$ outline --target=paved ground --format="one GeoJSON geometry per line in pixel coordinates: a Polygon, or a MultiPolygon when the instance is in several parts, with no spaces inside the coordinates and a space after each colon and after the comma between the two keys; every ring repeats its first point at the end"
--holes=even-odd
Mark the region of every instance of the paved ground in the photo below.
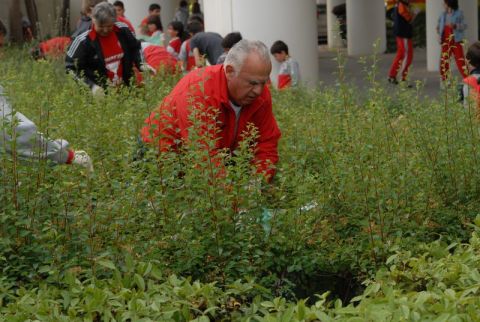
{"type": "MultiPolygon", "coordinates": [[[[440,77],[439,72],[428,72],[426,66],[426,49],[420,48],[415,48],[413,61],[409,74],[410,80],[414,82],[420,79],[424,84],[424,91],[425,95],[431,98],[437,98],[440,88],[440,77]]],[[[338,70],[337,63],[334,59],[337,57],[337,52],[328,50],[327,46],[319,46],[319,69],[320,81],[327,86],[335,84],[337,77],[338,70]]],[[[360,89],[368,87],[366,79],[365,65],[359,62],[362,57],[358,56],[347,57],[346,68],[346,76],[349,81],[360,89]]],[[[382,79],[387,86],[394,86],[387,83],[388,72],[391,64],[394,58],[395,54],[382,54],[378,56],[378,77],[382,79]]],[[[451,63],[454,71],[454,75],[459,75],[452,57],[451,63]]],[[[341,52],[346,56],[346,50],[341,48],[341,52]]],[[[371,65],[371,59],[368,64],[371,65]]]]}

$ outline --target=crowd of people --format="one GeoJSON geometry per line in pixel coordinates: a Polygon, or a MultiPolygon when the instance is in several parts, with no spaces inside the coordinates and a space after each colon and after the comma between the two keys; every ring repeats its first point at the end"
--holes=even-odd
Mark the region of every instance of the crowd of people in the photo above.
{"type": "MultiPolygon", "coordinates": [[[[164,31],[161,16],[161,7],[155,3],[149,6],[148,13],[136,30],[126,16],[124,4],[119,0],[111,4],[103,0],[84,0],[81,19],[71,37],[56,37],[42,42],[30,52],[35,59],[65,57],[65,69],[76,81],[90,89],[94,96],[104,96],[112,88],[119,86],[133,86],[142,80],[139,72],[152,73],[181,73],[185,74],[171,92],[145,121],[145,125],[141,132],[143,143],[156,145],[159,151],[178,150],[180,144],[186,140],[191,126],[190,114],[209,115],[201,118],[208,130],[204,134],[216,142],[216,149],[210,154],[221,165],[216,152],[226,149],[234,151],[243,139],[248,127],[253,124],[258,132],[257,143],[252,162],[268,181],[272,180],[278,158],[277,145],[281,134],[273,114],[270,92],[271,53],[282,64],[279,88],[299,86],[299,65],[289,57],[287,45],[280,40],[269,50],[263,42],[243,39],[240,32],[233,32],[223,37],[219,33],[205,31],[203,17],[198,2],[194,2],[190,12],[187,1],[181,1],[178,9],[164,31]],[[220,132],[208,125],[222,123],[220,132]]],[[[35,158],[40,155],[34,152],[39,143],[48,146],[40,156],[59,164],[79,164],[93,171],[92,161],[86,152],[71,150],[65,140],[49,140],[36,130],[35,125],[22,114],[13,111],[5,96],[0,92],[5,150],[9,151],[7,143],[16,138],[21,158],[35,158]],[[20,121],[13,131],[16,135],[9,135],[6,124],[13,124],[14,119],[20,121]]]]}
{"type": "MultiPolygon", "coordinates": [[[[104,96],[110,88],[120,86],[132,86],[141,82],[141,72],[156,74],[169,73],[184,73],[185,75],[146,120],[141,133],[142,140],[148,144],[157,144],[158,151],[179,150],[179,145],[187,139],[191,125],[191,114],[198,112],[206,130],[204,134],[216,142],[216,149],[210,152],[215,160],[219,150],[228,149],[233,152],[238,146],[249,124],[255,125],[258,133],[253,162],[269,182],[273,178],[278,157],[277,145],[281,134],[272,111],[270,92],[271,55],[280,65],[277,84],[278,89],[300,86],[301,81],[299,64],[289,54],[289,48],[285,42],[278,40],[268,49],[262,42],[243,39],[240,32],[233,32],[223,37],[218,33],[204,31],[204,17],[196,0],[190,9],[187,1],[181,1],[178,9],[164,31],[161,19],[161,6],[155,3],[149,6],[148,13],[136,30],[126,16],[124,4],[119,0],[111,4],[103,0],[85,0],[81,19],[71,37],[58,37],[43,42],[31,52],[36,59],[65,56],[65,69],[75,80],[89,88],[94,96],[104,96]],[[218,130],[215,124],[221,124],[218,130]]],[[[464,58],[462,46],[466,26],[457,0],[444,0],[445,10],[439,18],[437,30],[442,48],[441,65],[441,80],[448,80],[450,55],[454,56],[465,85],[462,91],[465,97],[472,97],[480,108],[480,43],[472,44],[464,58]]],[[[90,157],[83,151],[70,150],[65,140],[49,141],[36,131],[35,125],[22,114],[13,112],[4,94],[0,90],[0,111],[3,116],[3,122],[11,122],[13,116],[20,120],[18,131],[23,131],[20,137],[21,156],[33,155],[33,142],[46,142],[47,148],[43,156],[58,163],[77,164],[93,169],[90,157]]],[[[398,0],[393,13],[397,52],[390,69],[388,79],[391,84],[398,84],[397,73],[401,74],[400,81],[406,81],[413,57],[412,22],[417,13],[412,11],[408,0],[398,0]]],[[[0,22],[0,46],[7,31],[0,22]]],[[[4,129],[2,143],[12,138],[4,129]]]]}

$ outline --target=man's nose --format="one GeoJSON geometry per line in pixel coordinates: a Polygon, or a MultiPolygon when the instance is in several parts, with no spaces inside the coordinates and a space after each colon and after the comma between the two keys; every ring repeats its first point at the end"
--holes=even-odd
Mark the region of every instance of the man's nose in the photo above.
{"type": "Polygon", "coordinates": [[[253,89],[253,92],[258,96],[262,93],[264,85],[262,84],[256,84],[253,89]]]}

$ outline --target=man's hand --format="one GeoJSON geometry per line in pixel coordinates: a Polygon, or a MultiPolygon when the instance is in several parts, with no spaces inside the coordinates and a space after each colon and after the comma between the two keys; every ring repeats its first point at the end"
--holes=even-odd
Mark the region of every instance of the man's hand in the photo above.
{"type": "Polygon", "coordinates": [[[97,98],[104,97],[105,95],[104,89],[101,87],[97,85],[93,85],[93,87],[91,89],[93,96],[97,98]]]}
{"type": "Polygon", "coordinates": [[[72,164],[78,165],[83,167],[87,169],[89,173],[93,173],[94,171],[93,165],[92,161],[90,157],[85,151],[79,150],[78,151],[74,151],[74,157],[72,161],[72,164]]]}

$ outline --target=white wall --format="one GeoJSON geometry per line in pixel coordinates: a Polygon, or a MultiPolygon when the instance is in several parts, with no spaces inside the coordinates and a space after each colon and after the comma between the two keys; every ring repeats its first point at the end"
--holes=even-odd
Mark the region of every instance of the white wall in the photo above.
{"type": "MultiPolygon", "coordinates": [[[[347,32],[348,54],[351,55],[359,55],[370,54],[374,52],[374,48],[373,46],[377,41],[379,42],[377,50],[378,53],[383,53],[386,49],[386,30],[385,5],[384,0],[347,0],[346,4],[347,22],[347,32]]],[[[443,1],[441,0],[433,0],[436,1],[443,1]]]]}
{"type": "MultiPolygon", "coordinates": [[[[277,40],[282,40],[287,43],[291,56],[299,62],[302,80],[309,86],[316,86],[318,81],[318,58],[317,35],[316,6],[316,0],[204,0],[205,30],[218,32],[223,36],[232,31],[240,31],[244,38],[263,41],[269,48],[277,40]]],[[[278,67],[278,63],[272,58],[273,69],[271,76],[274,83],[276,82],[278,67]]]]}
{"type": "MultiPolygon", "coordinates": [[[[133,26],[137,29],[142,19],[148,16],[148,8],[150,4],[155,3],[159,4],[161,7],[161,20],[165,31],[168,25],[172,20],[174,16],[175,12],[178,7],[179,0],[121,0],[124,2],[126,13],[125,11],[125,16],[132,22],[133,26]]],[[[115,1],[111,0],[109,2],[113,3],[115,1]]]]}

